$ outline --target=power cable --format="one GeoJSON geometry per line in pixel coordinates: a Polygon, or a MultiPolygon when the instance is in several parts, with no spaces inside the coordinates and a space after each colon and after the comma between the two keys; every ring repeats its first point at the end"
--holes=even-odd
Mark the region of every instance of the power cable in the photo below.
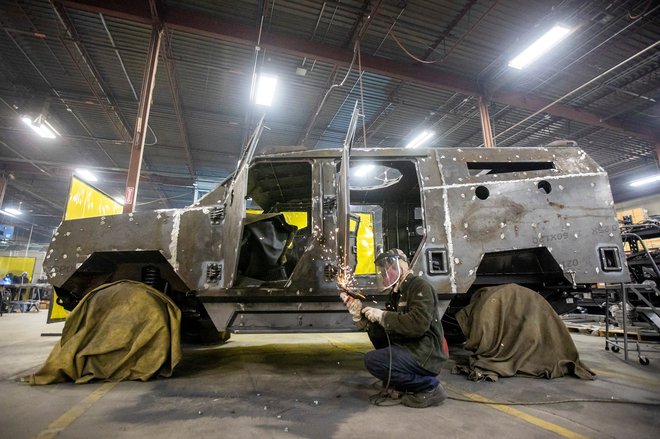
{"type": "MultiPolygon", "coordinates": [[[[313,126],[325,103],[329,95],[335,88],[342,87],[346,81],[352,70],[355,61],[357,56],[358,40],[354,45],[353,52],[353,56],[350,64],[347,70],[346,74],[340,83],[336,83],[331,85],[326,91],[315,113],[312,118],[307,130],[301,142],[302,145],[306,141],[310,134],[313,126]]],[[[339,108],[341,108],[348,98],[350,94],[355,86],[355,83],[342,103],[339,108]]],[[[327,126],[331,125],[339,111],[337,111],[327,126]]],[[[360,76],[358,80],[361,78],[362,72],[360,72],[360,76]]],[[[326,132],[324,131],[321,136],[326,132]]]]}
{"type": "Polygon", "coordinates": [[[660,406],[660,402],[653,402],[629,400],[613,399],[583,398],[567,399],[548,401],[536,401],[514,402],[488,401],[483,401],[457,397],[449,396],[448,399],[464,402],[491,405],[520,406],[550,405],[554,404],[573,403],[605,403],[628,404],[639,405],[660,406]]]}
{"type": "Polygon", "coordinates": [[[642,11],[638,14],[634,16],[630,14],[629,10],[628,12],[628,16],[630,20],[635,20],[641,17],[645,14],[649,7],[652,3],[652,0],[647,0],[642,11]]]}
{"type": "MultiPolygon", "coordinates": [[[[599,398],[571,398],[548,401],[509,401],[505,402],[501,401],[485,401],[459,397],[457,396],[448,396],[447,399],[462,402],[486,405],[515,406],[529,406],[550,405],[574,403],[595,403],[618,404],[640,405],[649,406],[660,406],[660,402],[654,401],[647,401],[616,399],[613,397],[609,399],[599,398]]],[[[377,394],[373,395],[369,399],[370,403],[379,406],[393,406],[402,404],[399,399],[391,399],[389,389],[386,387],[377,394]]],[[[453,392],[461,394],[455,390],[447,389],[453,392]]],[[[373,384],[378,385],[378,382],[373,384]]]]}
{"type": "MultiPolygon", "coordinates": [[[[401,401],[393,402],[394,400],[390,398],[390,391],[389,387],[391,382],[392,366],[392,347],[388,332],[383,327],[383,332],[385,333],[388,345],[389,362],[388,371],[388,378],[385,387],[378,393],[369,397],[370,403],[377,406],[392,406],[401,404],[401,401]],[[389,403],[385,403],[385,401],[392,401],[389,403]]],[[[434,306],[434,312],[432,317],[437,323],[440,319],[437,295],[433,292],[434,306]]],[[[437,344],[441,346],[442,344],[435,334],[431,331],[430,331],[437,344]]],[[[430,357],[433,351],[430,350],[426,358],[422,364],[426,363],[430,357]]],[[[405,279],[410,271],[402,274],[400,279],[405,279]]],[[[398,392],[395,388],[391,390],[398,392]]]]}
{"type": "Polygon", "coordinates": [[[398,39],[395,34],[393,30],[392,30],[390,34],[393,39],[400,49],[411,58],[416,61],[423,64],[433,64],[441,60],[441,58],[434,60],[429,61],[423,60],[417,57],[407,50],[403,45],[398,39]]]}

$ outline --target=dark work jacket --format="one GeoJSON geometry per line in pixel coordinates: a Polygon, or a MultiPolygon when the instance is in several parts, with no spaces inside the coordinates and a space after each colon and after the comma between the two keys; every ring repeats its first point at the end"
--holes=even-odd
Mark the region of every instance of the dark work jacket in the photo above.
{"type": "MultiPolygon", "coordinates": [[[[388,333],[392,344],[407,348],[422,367],[433,373],[439,373],[443,362],[447,360],[448,356],[443,350],[443,331],[440,320],[439,312],[436,306],[436,297],[432,286],[424,279],[409,273],[400,286],[397,292],[391,292],[388,297],[388,302],[383,317],[383,327],[388,333]]],[[[368,331],[381,329],[374,327],[381,325],[370,324],[368,331]]]]}

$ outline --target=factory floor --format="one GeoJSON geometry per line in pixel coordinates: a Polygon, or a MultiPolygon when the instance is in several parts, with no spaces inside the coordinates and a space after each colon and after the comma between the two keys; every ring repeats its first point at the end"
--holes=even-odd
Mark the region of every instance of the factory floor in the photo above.
{"type": "MultiPolygon", "coordinates": [[[[19,381],[19,377],[37,370],[59,338],[40,334],[61,332],[63,324],[46,325],[44,312],[23,314],[6,314],[0,317],[0,438],[182,438],[228,437],[253,438],[426,438],[453,437],[466,438],[505,437],[509,439],[543,437],[656,438],[660,429],[660,406],[594,402],[568,402],[544,405],[494,405],[487,402],[542,402],[579,399],[620,400],[660,402],[660,345],[644,345],[651,364],[642,366],[633,352],[628,362],[623,362],[623,355],[604,351],[604,338],[578,334],[573,336],[583,361],[599,375],[595,381],[583,381],[570,377],[555,379],[506,378],[494,383],[469,381],[463,375],[452,375],[448,368],[439,377],[452,398],[437,407],[416,410],[402,406],[376,406],[369,403],[369,397],[377,392],[375,382],[362,365],[363,353],[371,348],[365,334],[316,334],[234,335],[225,345],[213,347],[184,346],[183,359],[172,378],[140,382],[100,383],[82,385],[66,384],[33,387],[19,381]]],[[[462,354],[453,349],[454,357],[462,354]]]]}

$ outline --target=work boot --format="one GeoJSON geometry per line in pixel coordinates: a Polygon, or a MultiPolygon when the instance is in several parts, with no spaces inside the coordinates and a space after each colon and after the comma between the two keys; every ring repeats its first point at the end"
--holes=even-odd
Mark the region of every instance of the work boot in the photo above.
{"type": "Polygon", "coordinates": [[[403,395],[401,402],[404,406],[416,408],[424,408],[438,405],[444,401],[447,397],[447,394],[441,384],[439,384],[431,390],[415,393],[411,393],[403,395]]]}

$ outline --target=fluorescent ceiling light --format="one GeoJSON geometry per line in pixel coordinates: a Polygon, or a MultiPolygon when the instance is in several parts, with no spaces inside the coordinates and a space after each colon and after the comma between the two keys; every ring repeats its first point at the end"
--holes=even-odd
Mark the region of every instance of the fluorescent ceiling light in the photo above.
{"type": "Polygon", "coordinates": [[[78,168],[80,169],[76,169],[75,173],[84,180],[88,182],[94,182],[98,180],[96,176],[86,169],[78,168]]]}
{"type": "Polygon", "coordinates": [[[47,138],[54,139],[59,134],[54,128],[51,124],[46,121],[42,122],[40,117],[33,121],[28,116],[24,116],[20,118],[22,121],[43,138],[47,138]]]}
{"type": "Polygon", "coordinates": [[[425,130],[416,137],[409,143],[406,146],[406,148],[415,148],[419,146],[425,142],[429,139],[434,136],[435,133],[433,131],[425,130]]]}
{"type": "Polygon", "coordinates": [[[571,30],[569,28],[557,25],[542,36],[521,53],[509,62],[508,66],[517,69],[522,69],[539,58],[555,46],[570,34],[571,30]]]}
{"type": "Polygon", "coordinates": [[[255,102],[258,105],[271,106],[274,95],[278,77],[274,75],[265,74],[261,74],[259,78],[256,95],[255,102]]]}
{"type": "Polygon", "coordinates": [[[630,183],[630,186],[635,187],[641,186],[660,181],[660,174],[657,175],[648,177],[637,180],[634,181],[630,183]]]}
{"type": "Polygon", "coordinates": [[[18,209],[12,208],[6,208],[3,210],[7,213],[14,215],[21,215],[22,213],[22,211],[18,209]]]}

